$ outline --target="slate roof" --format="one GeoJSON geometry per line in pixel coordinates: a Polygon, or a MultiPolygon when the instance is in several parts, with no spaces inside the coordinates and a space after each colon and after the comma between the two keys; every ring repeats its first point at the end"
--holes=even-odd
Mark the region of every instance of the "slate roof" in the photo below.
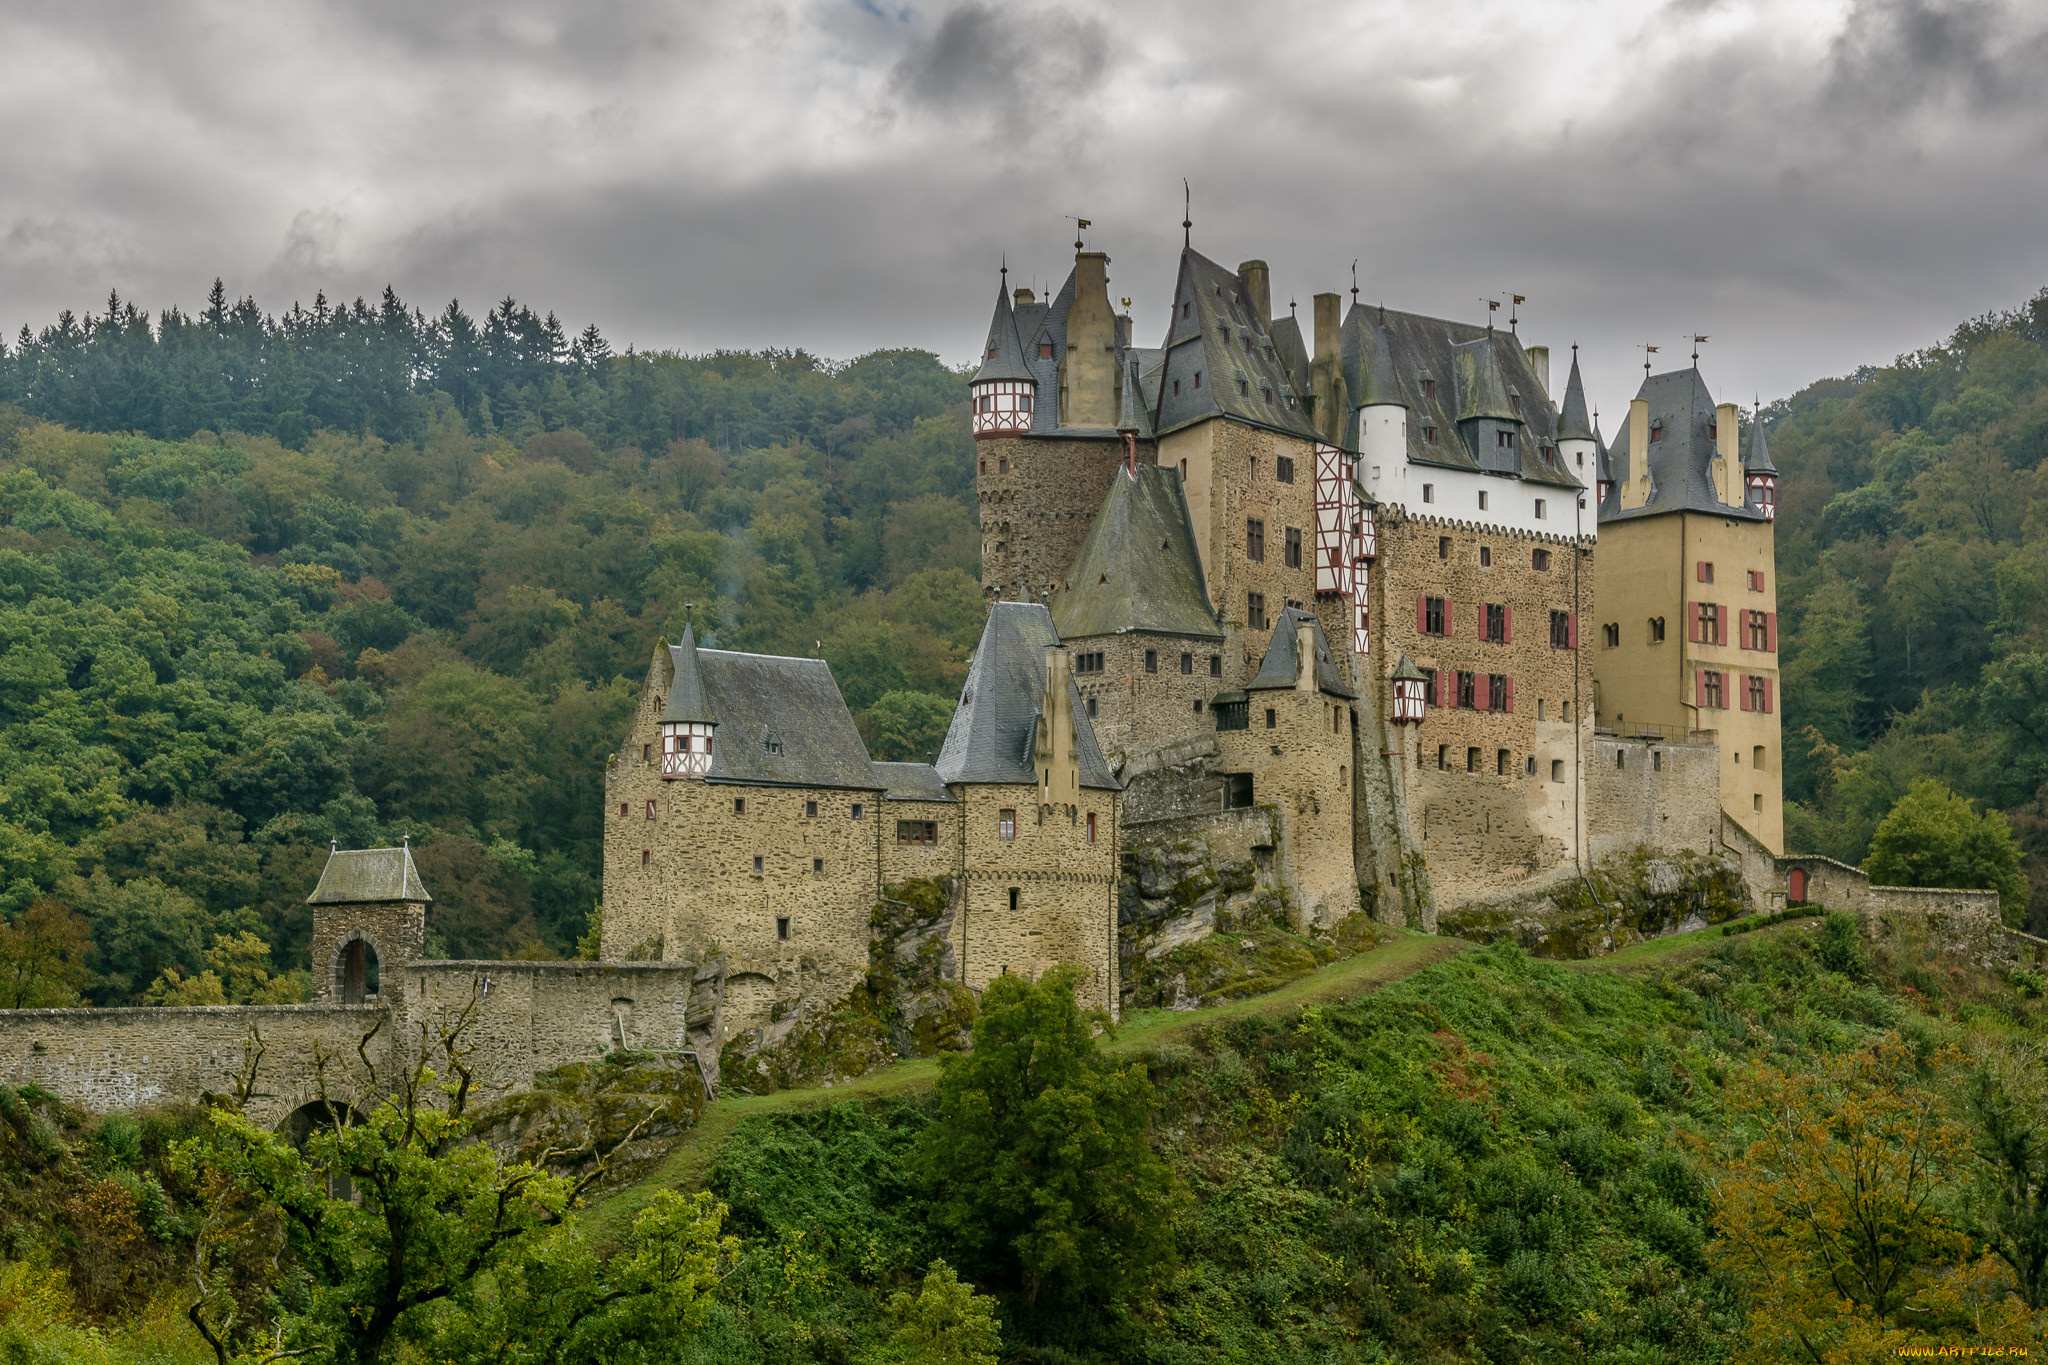
{"type": "Polygon", "coordinates": [[[1506,474],[1532,482],[1573,489],[1584,486],[1562,460],[1544,461],[1541,448],[1556,442],[1558,418],[1517,337],[1485,327],[1354,303],[1341,331],[1343,375],[1355,406],[1346,426],[1355,448],[1357,400],[1370,389],[1386,393],[1386,368],[1392,371],[1394,393],[1408,410],[1408,459],[1417,464],[1506,474]],[[1482,422],[1513,424],[1518,434],[1512,452],[1493,445],[1490,437],[1475,451],[1465,434],[1482,422]],[[1434,445],[1426,437],[1431,427],[1438,433],[1434,445]]]}
{"type": "Polygon", "coordinates": [[[1574,345],[1572,363],[1563,405],[1558,418],[1555,436],[1558,441],[1596,439],[1589,417],[1577,355],[1577,349],[1574,345]]]}
{"type": "Polygon", "coordinates": [[[1079,550],[1069,579],[1050,599],[1051,617],[1062,639],[1140,631],[1221,639],[1223,634],[1210,605],[1190,517],[1177,470],[1141,463],[1134,471],[1126,464],[1116,476],[1079,550]]]}
{"type": "Polygon", "coordinates": [[[1697,369],[1691,368],[1646,377],[1636,396],[1646,400],[1652,429],[1661,421],[1664,434],[1647,446],[1651,493],[1644,506],[1624,510],[1620,504],[1620,485],[1639,476],[1630,464],[1630,419],[1624,419],[1613,442],[1609,461],[1615,482],[1613,495],[1602,505],[1599,519],[1604,522],[1684,511],[1704,512],[1739,519],[1764,520],[1760,509],[1724,504],[1716,494],[1710,469],[1717,443],[1707,433],[1715,418],[1715,403],[1697,369]]]}
{"type": "Polygon", "coordinates": [[[1018,333],[1017,320],[1006,284],[1006,271],[999,284],[995,310],[982,354],[982,362],[971,383],[1000,380],[1027,380],[1033,377],[1025,365],[1023,345],[1018,333]]]}
{"type": "Polygon", "coordinates": [[[1275,319],[1271,328],[1272,339],[1284,373],[1295,392],[1301,394],[1311,392],[1311,357],[1297,318],[1290,312],[1290,316],[1275,319]]]}
{"type": "MultiPolygon", "coordinates": [[[[717,719],[704,693],[700,670],[694,666],[684,667],[679,665],[674,668],[670,692],[664,709],[658,720],[662,723],[698,723],[715,724],[717,719]]],[[[692,624],[688,622],[680,644],[671,648],[672,660],[688,657],[694,660],[697,653],[692,624]]]]}
{"type": "Polygon", "coordinates": [[[1370,356],[1361,365],[1361,383],[1350,391],[1358,396],[1354,400],[1355,407],[1380,406],[1409,406],[1403,395],[1394,370],[1391,344],[1383,325],[1375,324],[1373,331],[1373,343],[1370,356]]]}
{"type": "MultiPolygon", "coordinates": [[[[1034,756],[1037,723],[1045,687],[1045,650],[1061,643],[1048,610],[1042,604],[1000,601],[993,605],[935,770],[946,783],[1038,784],[1034,756]]],[[[1080,782],[1084,787],[1115,790],[1121,786],[1105,764],[1078,691],[1069,679],[1070,707],[1076,729],[1080,782]]]]}
{"type": "Polygon", "coordinates": [[[1760,411],[1752,420],[1749,448],[1743,463],[1747,472],[1776,475],[1777,471],[1770,456],[1760,411]]]}
{"type": "Polygon", "coordinates": [[[882,786],[828,665],[822,660],[697,648],[687,628],[683,642],[670,648],[674,680],[662,721],[672,720],[677,697],[701,697],[701,713],[718,726],[708,781],[875,790],[882,786]]]}
{"type": "Polygon", "coordinates": [[[1219,415],[1313,440],[1318,436],[1301,400],[1306,391],[1289,380],[1268,320],[1257,315],[1237,274],[1189,249],[1183,249],[1165,346],[1166,358],[1154,423],[1161,435],[1219,415]]]}
{"type": "Polygon", "coordinates": [[[1319,690],[1344,698],[1353,698],[1357,695],[1344,681],[1335,666],[1327,639],[1315,614],[1303,608],[1289,607],[1283,610],[1276,622],[1270,642],[1257,674],[1247,687],[1248,691],[1292,689],[1298,674],[1296,623],[1305,620],[1313,625],[1316,677],[1319,690]]]}
{"type": "Polygon", "coordinates": [[[1150,440],[1154,434],[1151,413],[1152,404],[1147,401],[1147,392],[1141,376],[1141,358],[1135,353],[1127,351],[1120,364],[1121,383],[1117,427],[1119,431],[1133,434],[1137,439],[1150,440]]]}
{"type": "Polygon", "coordinates": [[[306,899],[308,904],[405,902],[428,903],[433,898],[426,892],[413,861],[408,844],[402,847],[360,850],[332,850],[314,892],[306,899]]]}
{"type": "Polygon", "coordinates": [[[885,800],[953,802],[955,799],[932,764],[900,762],[877,762],[873,765],[878,782],[884,787],[885,800]]]}

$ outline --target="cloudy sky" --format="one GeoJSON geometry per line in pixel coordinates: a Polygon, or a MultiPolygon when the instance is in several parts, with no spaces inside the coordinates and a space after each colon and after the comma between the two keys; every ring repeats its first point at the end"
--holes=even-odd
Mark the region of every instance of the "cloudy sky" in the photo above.
{"type": "Polygon", "coordinates": [[[1690,332],[1709,334],[1703,367],[1722,396],[1773,395],[1940,338],[1960,318],[2018,302],[2048,281],[2047,6],[2019,0],[1299,0],[993,4],[936,0],[426,0],[0,0],[0,325],[43,324],[61,307],[96,308],[111,286],[150,308],[196,304],[215,275],[266,305],[396,289],[430,309],[455,296],[476,311],[507,294],[646,348],[798,346],[839,358],[882,346],[922,346],[963,362],[977,349],[1004,252],[1016,283],[1057,282],[1072,259],[1070,214],[1086,216],[1147,341],[1162,331],[1188,177],[1198,249],[1225,263],[1267,258],[1277,302],[1359,282],[1366,301],[1476,319],[1486,297],[1524,293],[1522,336],[1560,349],[1579,341],[1597,401],[1611,414],[1627,401],[1646,342],[1682,357],[1690,332]]]}

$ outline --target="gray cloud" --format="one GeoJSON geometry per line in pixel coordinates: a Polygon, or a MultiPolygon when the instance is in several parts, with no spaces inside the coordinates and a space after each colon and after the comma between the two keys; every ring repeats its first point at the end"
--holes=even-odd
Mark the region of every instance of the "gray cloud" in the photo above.
{"type": "Polygon", "coordinates": [[[1528,295],[1523,335],[1561,347],[1577,339],[1597,393],[1610,412],[1633,390],[1639,346],[1709,332],[1708,375],[1725,391],[1774,394],[1932,340],[1960,318],[2019,300],[2048,279],[2048,147],[2034,74],[2048,55],[2048,19],[2023,0],[1674,0],[1654,10],[1631,0],[1467,0],[1272,0],[1251,21],[1233,0],[1068,0],[1065,8],[831,0],[725,5],[658,0],[198,1],[19,0],[0,24],[0,329],[99,304],[110,286],[150,307],[196,303],[215,274],[278,309],[295,297],[372,295],[388,282],[430,311],[455,295],[477,309],[508,293],[644,347],[799,345],[842,357],[882,345],[923,345],[964,361],[978,343],[996,263],[1005,252],[1018,278],[1056,286],[1071,255],[1066,213],[1086,215],[1146,338],[1161,328],[1180,232],[1180,176],[1193,182],[1196,246],[1227,263],[1258,255],[1273,263],[1276,300],[1345,288],[1356,256],[1363,299],[1467,317],[1510,290],[1528,295]]]}

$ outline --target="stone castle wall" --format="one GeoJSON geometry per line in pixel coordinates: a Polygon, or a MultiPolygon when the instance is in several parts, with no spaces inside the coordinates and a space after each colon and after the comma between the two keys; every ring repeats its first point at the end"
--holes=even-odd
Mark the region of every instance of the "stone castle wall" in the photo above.
{"type": "Polygon", "coordinates": [[[1274,812],[1285,853],[1276,871],[1292,902],[1295,928],[1330,927],[1359,909],[1353,838],[1351,782],[1352,728],[1350,702],[1318,691],[1269,690],[1249,693],[1250,729],[1218,732],[1219,765],[1225,773],[1251,773],[1254,805],[1274,812]]]}
{"type": "Polygon", "coordinates": [[[1215,729],[1207,701],[1227,685],[1219,674],[1225,645],[1223,640],[1132,632],[1118,635],[1073,638],[1064,642],[1074,657],[1093,652],[1103,653],[1103,670],[1073,675],[1103,753],[1114,768],[1119,760],[1185,743],[1215,729]],[[1180,672],[1184,657],[1191,671],[1180,672]],[[1155,667],[1146,669],[1148,652],[1155,667]],[[1213,658],[1219,673],[1211,674],[1213,658]]]}
{"type": "MultiPolygon", "coordinates": [[[[1064,580],[1126,454],[1121,440],[1053,437],[1006,437],[977,440],[977,501],[982,540],[982,584],[985,597],[994,599],[1045,601],[1048,583],[1064,580]]],[[[1140,451],[1139,459],[1150,462],[1149,451],[1140,451]]]]}
{"type": "Polygon", "coordinates": [[[1601,733],[1593,737],[1586,762],[1586,808],[1591,856],[1596,859],[1645,843],[1668,850],[1686,849],[1703,854],[1715,852],[1721,828],[1719,750],[1714,743],[1638,738],[1601,733]]]}

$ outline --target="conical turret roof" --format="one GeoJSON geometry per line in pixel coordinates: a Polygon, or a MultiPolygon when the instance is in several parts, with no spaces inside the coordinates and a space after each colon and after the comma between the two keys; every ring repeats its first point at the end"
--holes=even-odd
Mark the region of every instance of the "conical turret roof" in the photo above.
{"type": "Polygon", "coordinates": [[[667,704],[659,719],[660,723],[686,723],[715,724],[718,719],[708,701],[700,668],[692,625],[686,624],[685,632],[680,642],[671,649],[674,672],[667,704]]]}
{"type": "Polygon", "coordinates": [[[1383,322],[1372,328],[1372,354],[1366,366],[1357,406],[1365,407],[1380,405],[1407,406],[1401,394],[1393,363],[1392,344],[1383,322]]]}
{"type": "Polygon", "coordinates": [[[1033,377],[1026,364],[1023,345],[1018,335],[1015,316],[1004,276],[1004,282],[999,284],[995,310],[982,355],[982,363],[971,382],[976,383],[1000,380],[1031,381],[1033,377]]]}
{"type": "Polygon", "coordinates": [[[1769,453],[1764,427],[1759,409],[1752,419],[1751,439],[1747,456],[1744,461],[1745,470],[1750,473],[1777,475],[1769,453]]]}
{"type": "Polygon", "coordinates": [[[1556,435],[1558,441],[1596,439],[1590,420],[1575,345],[1566,393],[1560,413],[1556,435]]]}
{"type": "Polygon", "coordinates": [[[1122,379],[1117,426],[1119,432],[1134,434],[1139,439],[1148,440],[1154,437],[1154,428],[1151,414],[1140,378],[1138,361],[1135,357],[1126,359],[1122,369],[1122,379]]]}

